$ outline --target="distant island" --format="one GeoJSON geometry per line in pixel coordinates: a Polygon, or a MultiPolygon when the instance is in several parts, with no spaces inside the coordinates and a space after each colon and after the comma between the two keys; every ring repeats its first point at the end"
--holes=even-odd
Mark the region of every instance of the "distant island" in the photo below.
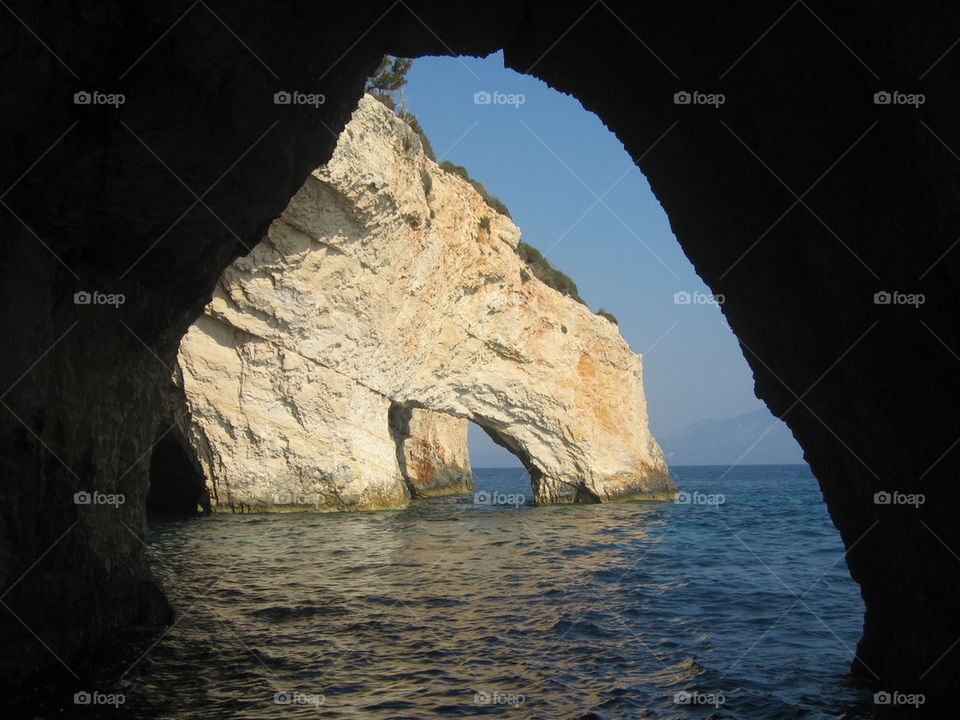
{"type": "Polygon", "coordinates": [[[766,407],[755,411],[727,419],[707,419],[698,421],[682,429],[659,438],[668,465],[782,464],[804,464],[802,450],[785,423],[774,417],[766,407]]]}

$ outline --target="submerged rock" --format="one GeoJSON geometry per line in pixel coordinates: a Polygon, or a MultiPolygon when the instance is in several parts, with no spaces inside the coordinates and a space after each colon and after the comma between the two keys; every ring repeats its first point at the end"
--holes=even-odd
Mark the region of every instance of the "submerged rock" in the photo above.
{"type": "Polygon", "coordinates": [[[426,158],[417,135],[390,110],[369,96],[362,99],[330,162],[313,173],[257,247],[225,270],[203,315],[183,338],[178,357],[185,412],[180,423],[206,476],[214,507],[239,510],[297,508],[366,509],[404,506],[412,496],[460,492],[472,487],[466,443],[466,419],[473,420],[521,459],[531,474],[535,498],[541,502],[595,502],[631,498],[670,499],[676,490],[648,424],[640,356],[632,352],[613,324],[532,276],[516,252],[521,233],[508,217],[493,210],[471,184],[426,158]]]}

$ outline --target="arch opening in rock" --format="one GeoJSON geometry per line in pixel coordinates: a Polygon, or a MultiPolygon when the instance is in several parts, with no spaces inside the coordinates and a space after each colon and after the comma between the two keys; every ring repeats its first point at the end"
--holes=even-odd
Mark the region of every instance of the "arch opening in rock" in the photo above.
{"type": "MultiPolygon", "coordinates": [[[[520,441],[480,418],[473,418],[473,422],[492,440],[494,444],[506,450],[519,460],[523,468],[523,477],[527,480],[534,499],[547,497],[552,490],[545,481],[545,475],[520,441]]],[[[575,504],[592,504],[602,502],[602,498],[585,483],[559,480],[560,487],[566,486],[563,496],[567,502],[575,504]]],[[[519,488],[511,487],[511,490],[519,488]]]]}
{"type": "MultiPolygon", "coordinates": [[[[498,447],[504,449],[518,461],[523,469],[511,468],[505,473],[509,475],[514,474],[517,482],[510,483],[518,487],[509,489],[519,489],[520,481],[528,482],[528,487],[536,498],[540,480],[543,476],[543,472],[539,469],[533,459],[518,440],[500,430],[493,424],[479,417],[472,417],[471,422],[477,427],[498,447]]],[[[479,490],[489,490],[479,481],[477,485],[479,490]]]]}

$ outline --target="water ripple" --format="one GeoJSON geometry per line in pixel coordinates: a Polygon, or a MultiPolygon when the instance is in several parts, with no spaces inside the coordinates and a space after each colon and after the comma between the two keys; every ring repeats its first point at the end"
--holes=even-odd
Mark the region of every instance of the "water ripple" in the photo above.
{"type": "MultiPolygon", "coordinates": [[[[220,516],[154,524],[151,535],[157,573],[178,605],[178,621],[118,685],[126,695],[125,711],[138,718],[307,718],[362,719],[492,717],[570,720],[574,718],[872,718],[869,693],[849,682],[845,673],[860,630],[863,606],[842,560],[843,549],[807,468],[737,468],[719,480],[726,468],[677,468],[678,483],[684,490],[725,494],[727,503],[719,507],[668,503],[628,503],[598,506],[474,507],[469,496],[429,500],[403,511],[359,514],[220,516]]],[[[478,471],[480,486],[502,492],[529,492],[515,472],[478,471]]],[[[104,667],[102,683],[115,683],[115,668],[104,667]]]]}

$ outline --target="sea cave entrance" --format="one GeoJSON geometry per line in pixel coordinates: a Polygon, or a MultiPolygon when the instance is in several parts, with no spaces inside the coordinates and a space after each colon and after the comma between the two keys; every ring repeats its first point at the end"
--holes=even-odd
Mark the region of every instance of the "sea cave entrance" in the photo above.
{"type": "MultiPolygon", "coordinates": [[[[446,12],[397,2],[381,14],[379,5],[289,14],[232,13],[224,20],[197,11],[126,19],[121,33],[109,12],[57,37],[65,58],[77,42],[117,48],[112,57],[142,111],[106,132],[83,133],[90,117],[66,74],[48,73],[46,54],[20,54],[43,82],[24,86],[65,103],[54,116],[77,113],[75,123],[51,146],[47,103],[19,102],[28,114],[13,144],[18,188],[9,201],[26,219],[13,224],[30,267],[61,269],[87,249],[90,280],[126,281],[140,293],[122,324],[95,322],[100,334],[75,332],[55,351],[94,359],[104,346],[117,350],[78,367],[77,382],[59,383],[61,395],[96,418],[117,417],[134,442],[117,453],[94,433],[62,441],[90,447],[102,482],[120,481],[154,435],[129,433],[138,416],[114,412],[125,400],[96,374],[128,370],[131,383],[149,387],[156,377],[139,369],[159,353],[169,358],[170,334],[206,292],[223,257],[267,217],[274,216],[298,169],[291,161],[341,120],[350,95],[383,50],[405,53],[480,52],[505,44],[512,65],[550,81],[600,114],[653,179],[688,253],[715,291],[730,293],[726,308],[757,376],[757,392],[780,416],[800,404],[790,421],[809,453],[850,553],[849,560],[870,606],[861,650],[889,687],[922,687],[945,697],[957,668],[950,556],[958,535],[949,512],[957,449],[953,425],[911,421],[953,416],[942,379],[954,377],[957,340],[941,313],[956,271],[949,217],[953,199],[940,194],[956,171],[950,148],[957,146],[950,102],[929,103],[921,122],[883,113],[864,68],[921,63],[902,75],[926,80],[943,98],[954,24],[948,12],[939,24],[905,10],[799,4],[752,13],[692,13],[681,5],[652,19],[628,3],[562,7],[526,4],[509,12],[446,12]],[[306,88],[325,67],[330,103],[277,119],[277,75],[266,61],[306,88]],[[187,188],[206,188],[214,217],[180,226],[182,204],[146,179],[154,171],[171,183],[167,157],[187,188]],[[878,289],[919,286],[937,300],[922,311],[875,306],[878,289]],[[889,490],[892,477],[903,491],[921,488],[940,494],[921,508],[877,507],[875,492],[889,490]],[[692,78],[711,78],[737,102],[701,107],[690,100],[692,78]],[[65,192],[80,211],[71,223],[51,223],[49,192],[65,192]],[[228,45],[207,42],[206,26],[161,44],[166,33],[200,21],[233,35],[228,45]],[[184,71],[178,58],[190,57],[211,79],[168,92],[184,71]],[[116,237],[125,237],[136,261],[116,279],[116,237]],[[930,60],[898,52],[904,38],[927,38],[930,60]],[[224,122],[206,122],[240,105],[250,109],[224,122]],[[891,413],[887,405],[891,386],[907,399],[891,413]],[[93,166],[103,181],[70,184],[93,166]],[[133,65],[126,56],[134,44],[149,48],[133,65]],[[256,163],[257,173],[230,172],[242,162],[256,163]],[[849,212],[850,187],[865,212],[849,212]],[[907,369],[903,355],[888,350],[912,347],[907,369]],[[903,228],[917,241],[904,251],[903,228]],[[205,122],[184,123],[184,112],[205,122]]],[[[130,585],[128,569],[90,539],[76,540],[58,572],[79,592],[50,595],[34,575],[18,586],[48,618],[70,617],[82,641],[127,621],[132,613],[95,613],[82,623],[59,611],[65,598],[93,607],[92,577],[108,588],[130,585]],[[81,550],[104,572],[91,574],[81,550]]],[[[47,456],[25,436],[11,445],[17,476],[44,478],[21,490],[41,508],[61,501],[47,456]]],[[[7,504],[10,526],[26,529],[11,538],[14,569],[31,568],[38,548],[51,547],[61,528],[22,522],[24,501],[7,504]]],[[[530,122],[531,138],[573,172],[599,208],[609,204],[613,192],[580,169],[570,154],[598,149],[577,132],[563,152],[530,122]]],[[[477,74],[457,95],[489,112],[520,111],[517,94],[483,82],[477,74]]],[[[59,313],[36,313],[35,333],[9,361],[33,369],[38,346],[60,341],[59,313]]],[[[11,410],[9,436],[29,430],[40,445],[62,442],[40,413],[29,425],[11,410]]],[[[10,402],[55,404],[57,396],[37,394],[64,371],[20,383],[10,402]]],[[[648,334],[659,353],[691,324],[682,322],[648,334]]],[[[10,288],[35,280],[13,261],[10,288]]],[[[26,6],[28,38],[43,19],[26,6]]],[[[74,491],[81,478],[63,476],[62,489],[74,491]]],[[[692,310],[699,302],[687,287],[684,303],[692,310]]],[[[573,207],[564,194],[552,194],[558,206],[573,207]]],[[[538,185],[515,173],[524,190],[538,185]]],[[[525,163],[506,147],[514,168],[525,163]]],[[[647,286],[643,278],[630,277],[629,286],[647,286]]],[[[64,651],[79,643],[70,632],[64,651]]],[[[143,472],[131,474],[142,491],[143,472]]],[[[456,143],[474,131],[465,125],[456,143]]]]}
{"type": "Polygon", "coordinates": [[[194,453],[176,425],[163,433],[155,442],[150,459],[149,488],[146,503],[147,511],[149,515],[188,516],[210,512],[210,501],[205,479],[194,458],[194,453]]]}
{"type": "MultiPolygon", "coordinates": [[[[413,178],[418,198],[421,184],[428,212],[403,218],[418,233],[430,228],[427,217],[442,224],[442,204],[435,203],[444,173],[459,176],[481,191],[490,213],[471,223],[474,247],[486,242],[493,248],[494,213],[512,217],[542,252],[525,242],[516,249],[526,268],[519,276],[534,275],[555,290],[585,305],[580,292],[599,306],[591,313],[610,324],[652,363],[646,364],[652,420],[680,424],[680,409],[718,407],[740,410],[744,398],[755,408],[750,372],[718,306],[724,301],[710,294],[684,257],[646,181],[621,146],[602,148],[603,140],[570,146],[561,138],[587,135],[587,129],[562,120],[559,129],[552,124],[562,115],[516,117],[508,123],[486,117],[494,137],[481,137],[435,139],[462,130],[455,121],[433,129],[428,110],[422,116],[435,143],[459,147],[456,156],[511,202],[511,211],[463,168],[438,155],[436,164],[413,178]],[[528,187],[565,201],[543,214],[528,187]],[[590,253],[576,237],[585,218],[590,217],[590,253]],[[530,155],[523,171],[517,170],[518,158],[532,147],[543,155],[538,161],[530,155]],[[558,268],[570,269],[581,283],[579,287],[558,268]],[[600,196],[592,188],[607,188],[600,196]]],[[[448,379],[452,368],[481,368],[503,359],[528,365],[505,382],[494,372],[462,375],[470,381],[448,384],[444,391],[428,383],[412,389],[399,383],[377,396],[378,420],[386,414],[389,434],[383,436],[387,459],[395,452],[400,474],[414,499],[473,491],[473,505],[511,509],[529,503],[545,488],[547,502],[597,503],[601,497],[580,486],[573,494],[564,491],[571,477],[582,482],[597,466],[585,462],[576,467],[581,473],[558,477],[556,457],[544,448],[582,441],[582,429],[566,421],[588,406],[575,402],[577,381],[596,376],[597,346],[587,347],[568,365],[570,394],[530,380],[543,356],[525,359],[494,335],[483,343],[493,361],[476,353],[468,365],[452,354],[425,366],[443,368],[448,379]],[[559,404],[544,399],[564,399],[566,410],[555,417],[544,417],[559,404]],[[520,386],[530,403],[515,401],[520,386]],[[549,472],[545,478],[530,454],[549,472]]],[[[317,270],[360,283],[365,266],[347,266],[351,256],[332,238],[307,242],[297,235],[296,252],[324,252],[317,270]]],[[[480,282],[464,286],[461,307],[490,291],[491,301],[478,321],[463,323],[473,334],[500,311],[492,294],[504,277],[490,272],[480,282]]],[[[417,320],[429,319],[432,306],[447,307],[441,292],[409,300],[417,320]]],[[[295,306],[321,307],[309,293],[287,293],[279,281],[277,299],[295,300],[295,306]]],[[[178,496],[181,510],[190,503],[191,482],[182,474],[176,494],[167,479],[167,494],[178,496]]],[[[624,407],[597,414],[595,425],[614,426],[629,416],[624,407]]],[[[402,303],[377,335],[382,346],[408,310],[402,303]]],[[[573,325],[557,320],[557,344],[576,336],[573,325]]],[[[399,115],[430,146],[418,120],[403,108],[399,115]]],[[[337,383],[351,367],[349,353],[336,361],[337,383]]],[[[404,134],[403,153],[415,155],[416,142],[404,134]]],[[[556,98],[525,87],[533,97],[547,105],[556,98]]],[[[473,127],[475,107],[463,117],[467,136],[473,127]]],[[[372,379],[356,372],[349,382],[362,385],[372,379]]],[[[350,308],[350,297],[339,296],[334,308],[350,308]]],[[[609,400],[594,395],[591,411],[609,400]]],[[[608,388],[613,397],[623,396],[625,387],[608,388]]],[[[171,464],[172,453],[167,442],[163,462],[171,464]]],[[[495,104],[478,112],[507,112],[495,104]]],[[[449,327],[439,334],[451,348],[449,327]]],[[[268,236],[280,248],[283,235],[268,236]]],[[[534,82],[519,74],[512,81],[534,82]]],[[[394,368],[386,361],[372,368],[394,368]]],[[[414,271],[399,278],[424,276],[414,271]]],[[[350,321],[366,315],[350,312],[350,321]]],[[[616,140],[603,129],[605,141],[616,140]]],[[[512,108],[519,114],[526,101],[512,108]]],[[[318,189],[315,197],[330,200],[318,189]]]]}

